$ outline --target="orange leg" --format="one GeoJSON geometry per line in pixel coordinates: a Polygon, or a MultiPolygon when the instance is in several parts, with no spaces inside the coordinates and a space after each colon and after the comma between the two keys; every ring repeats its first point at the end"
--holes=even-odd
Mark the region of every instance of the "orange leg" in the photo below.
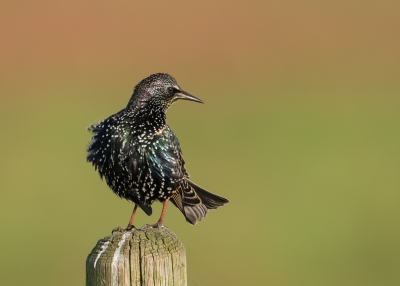
{"type": "Polygon", "coordinates": [[[132,214],[127,227],[126,229],[123,229],[120,227],[119,226],[115,228],[112,231],[112,235],[115,232],[124,232],[132,230],[134,227],[132,223],[133,223],[134,217],[138,206],[139,205],[135,204],[132,214]]]}
{"type": "Polygon", "coordinates": [[[169,202],[169,199],[167,199],[163,202],[163,206],[160,218],[159,219],[155,226],[157,225],[158,226],[163,226],[164,217],[168,202],[169,202]]]}
{"type": "Polygon", "coordinates": [[[159,219],[157,223],[153,225],[149,225],[149,224],[144,225],[141,229],[142,230],[150,228],[156,228],[164,226],[163,224],[164,218],[164,217],[166,210],[169,199],[167,199],[163,202],[163,206],[161,214],[159,219]]]}
{"type": "Polygon", "coordinates": [[[133,222],[135,215],[138,205],[136,204],[135,204],[132,214],[127,227],[126,230],[131,230],[133,226],[133,222]]]}

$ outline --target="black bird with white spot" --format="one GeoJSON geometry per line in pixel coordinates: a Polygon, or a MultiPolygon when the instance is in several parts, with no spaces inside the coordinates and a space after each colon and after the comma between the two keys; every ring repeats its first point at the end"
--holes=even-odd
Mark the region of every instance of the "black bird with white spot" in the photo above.
{"type": "Polygon", "coordinates": [[[125,108],[97,124],[88,128],[94,135],[87,151],[87,161],[92,163],[99,173],[101,178],[105,178],[107,184],[115,194],[135,203],[131,217],[126,230],[132,229],[133,220],[138,206],[148,215],[152,214],[151,204],[156,200],[163,202],[162,212],[160,218],[154,227],[162,226],[166,207],[169,200],[182,212],[188,222],[194,225],[207,215],[208,210],[217,208],[229,202],[227,199],[211,193],[190,181],[185,165],[178,139],[166,122],[166,110],[178,99],[188,100],[203,103],[201,100],[182,90],[173,77],[165,73],[156,73],[142,80],[134,89],[133,95],[125,108]]]}

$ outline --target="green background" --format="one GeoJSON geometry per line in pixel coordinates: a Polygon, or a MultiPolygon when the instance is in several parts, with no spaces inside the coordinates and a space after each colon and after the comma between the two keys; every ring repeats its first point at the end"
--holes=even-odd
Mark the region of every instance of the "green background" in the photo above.
{"type": "MultiPolygon", "coordinates": [[[[113,227],[126,225],[133,205],[115,196],[85,159],[85,151],[91,135],[86,131],[86,127],[124,108],[135,85],[143,78],[154,72],[168,72],[175,77],[182,88],[205,101],[205,105],[182,101],[172,106],[168,113],[168,122],[180,139],[188,170],[194,182],[230,200],[229,204],[209,214],[201,223],[192,228],[172,204],[167,211],[165,224],[177,234],[188,250],[188,285],[352,285],[400,285],[399,167],[400,151],[400,30],[400,1],[40,1],[5,1],[0,2],[0,134],[0,284],[5,285],[85,285],[85,258],[99,239],[109,234],[113,227]]],[[[153,217],[138,212],[135,225],[155,222],[162,207],[156,202],[153,217]]]]}

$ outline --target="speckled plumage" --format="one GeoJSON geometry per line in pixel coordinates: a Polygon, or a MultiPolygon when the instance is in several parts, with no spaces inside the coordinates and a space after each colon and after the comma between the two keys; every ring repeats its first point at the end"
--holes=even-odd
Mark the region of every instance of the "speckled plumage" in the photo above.
{"type": "Polygon", "coordinates": [[[191,224],[195,224],[205,216],[209,209],[216,209],[229,201],[203,189],[190,181],[185,165],[178,139],[166,122],[166,112],[169,106],[178,99],[183,99],[201,102],[201,100],[181,90],[173,76],[163,73],[158,73],[150,76],[141,81],[135,88],[132,97],[125,108],[96,125],[91,125],[89,129],[94,135],[88,149],[87,161],[91,162],[105,180],[114,193],[121,197],[134,202],[149,216],[152,212],[151,205],[156,200],[166,203],[170,198],[191,224]]]}

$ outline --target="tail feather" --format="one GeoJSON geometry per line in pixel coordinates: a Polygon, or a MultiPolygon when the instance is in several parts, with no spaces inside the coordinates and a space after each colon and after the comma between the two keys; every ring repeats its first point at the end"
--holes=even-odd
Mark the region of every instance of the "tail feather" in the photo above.
{"type": "Polygon", "coordinates": [[[207,215],[208,211],[207,207],[203,204],[198,204],[200,205],[192,206],[185,206],[184,209],[184,213],[183,213],[187,221],[193,225],[197,224],[201,219],[207,215]]]}
{"type": "Polygon", "coordinates": [[[209,192],[199,186],[188,180],[186,180],[180,187],[176,193],[172,196],[171,200],[174,205],[183,213],[185,217],[188,222],[194,225],[198,223],[203,217],[205,217],[210,209],[215,209],[229,202],[228,200],[224,198],[209,192]]]}
{"type": "Polygon", "coordinates": [[[229,202],[230,201],[222,197],[212,193],[189,181],[190,186],[192,187],[200,198],[203,204],[209,209],[215,209],[229,202]]]}

